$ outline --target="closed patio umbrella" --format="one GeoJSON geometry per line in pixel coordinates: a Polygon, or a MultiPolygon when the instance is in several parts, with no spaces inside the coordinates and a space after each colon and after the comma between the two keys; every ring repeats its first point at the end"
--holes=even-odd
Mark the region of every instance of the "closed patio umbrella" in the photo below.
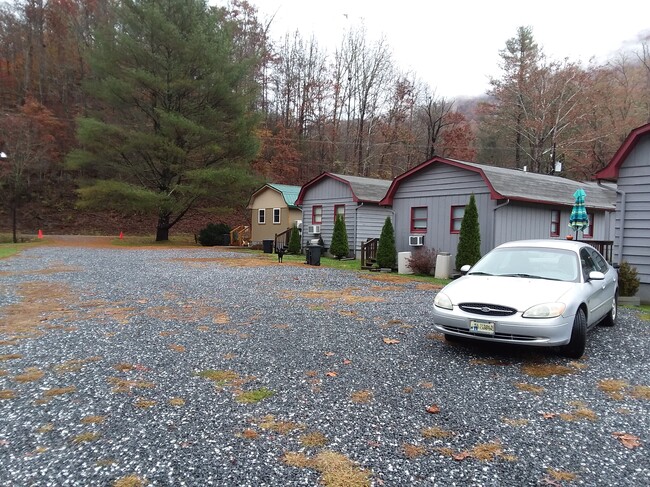
{"type": "Polygon", "coordinates": [[[584,190],[580,188],[581,189],[576,190],[573,196],[575,200],[569,219],[569,225],[575,232],[575,237],[577,241],[578,231],[583,231],[589,224],[588,217],[585,206],[585,202],[586,194],[584,190]]]}

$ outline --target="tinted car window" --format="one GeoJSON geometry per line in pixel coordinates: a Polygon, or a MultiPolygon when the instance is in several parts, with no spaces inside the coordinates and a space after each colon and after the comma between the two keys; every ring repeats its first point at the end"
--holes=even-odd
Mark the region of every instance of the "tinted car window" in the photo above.
{"type": "Polygon", "coordinates": [[[588,251],[595,265],[597,270],[601,272],[606,273],[608,269],[608,265],[604,258],[601,255],[601,254],[594,249],[588,248],[588,251]]]}
{"type": "Polygon", "coordinates": [[[598,270],[587,248],[582,248],[580,251],[581,264],[585,281],[588,277],[590,272],[598,270]]]}

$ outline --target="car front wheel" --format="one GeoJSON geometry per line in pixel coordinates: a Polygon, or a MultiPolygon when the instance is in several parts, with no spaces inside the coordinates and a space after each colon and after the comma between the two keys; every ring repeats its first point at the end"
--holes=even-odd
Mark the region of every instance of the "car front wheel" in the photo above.
{"type": "Polygon", "coordinates": [[[587,322],[585,314],[583,310],[579,309],[575,315],[570,342],[562,347],[562,353],[569,358],[580,358],[584,353],[586,342],[587,322]]]}
{"type": "Polygon", "coordinates": [[[608,313],[602,321],[602,325],[610,327],[616,325],[617,315],[617,309],[618,295],[615,295],[612,303],[612,307],[608,313]]]}

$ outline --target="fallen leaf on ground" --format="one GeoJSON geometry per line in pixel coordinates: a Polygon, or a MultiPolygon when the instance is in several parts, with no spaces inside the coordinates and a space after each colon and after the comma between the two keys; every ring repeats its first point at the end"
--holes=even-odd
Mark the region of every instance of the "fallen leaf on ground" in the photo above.
{"type": "Polygon", "coordinates": [[[463,452],[456,453],[452,455],[452,458],[457,461],[462,461],[466,459],[467,458],[471,457],[471,456],[470,452],[466,451],[461,451],[463,452]]]}
{"type": "Polygon", "coordinates": [[[335,353],[330,351],[326,352],[323,354],[328,357],[335,355],[335,353]]]}
{"type": "Polygon", "coordinates": [[[400,340],[392,338],[385,338],[387,337],[383,338],[383,342],[387,344],[396,344],[400,343],[400,340]]]}
{"type": "Polygon", "coordinates": [[[344,359],[343,362],[344,365],[348,365],[352,363],[352,361],[348,359],[344,359]]]}
{"type": "Polygon", "coordinates": [[[333,377],[337,377],[338,374],[337,373],[333,371],[330,371],[326,373],[326,376],[333,377]]]}
{"type": "Polygon", "coordinates": [[[640,446],[640,441],[639,437],[633,435],[628,433],[620,432],[615,432],[611,434],[618,439],[626,448],[631,449],[635,448],[640,446]]]}
{"type": "Polygon", "coordinates": [[[440,412],[440,409],[438,405],[434,404],[426,408],[427,413],[436,414],[440,412]]]}
{"type": "Polygon", "coordinates": [[[552,419],[556,417],[559,414],[555,413],[542,412],[541,414],[544,419],[552,419]]]}

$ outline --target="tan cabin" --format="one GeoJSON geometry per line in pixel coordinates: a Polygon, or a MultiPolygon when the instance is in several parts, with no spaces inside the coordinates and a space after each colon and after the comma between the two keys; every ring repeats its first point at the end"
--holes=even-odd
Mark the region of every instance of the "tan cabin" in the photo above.
{"type": "Polygon", "coordinates": [[[264,240],[271,240],[276,241],[276,236],[291,229],[295,222],[301,222],[302,214],[301,210],[295,203],[301,188],[300,186],[267,183],[252,194],[247,209],[251,211],[251,245],[261,245],[264,240]]]}

